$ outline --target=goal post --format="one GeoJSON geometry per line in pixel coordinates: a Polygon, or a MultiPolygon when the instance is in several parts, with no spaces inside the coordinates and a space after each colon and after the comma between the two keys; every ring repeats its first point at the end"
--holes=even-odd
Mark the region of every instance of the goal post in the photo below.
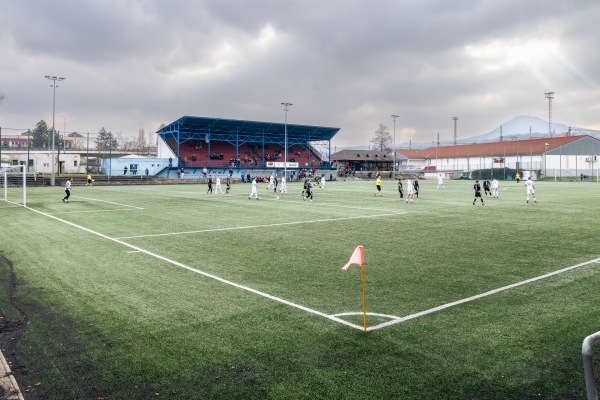
{"type": "Polygon", "coordinates": [[[19,165],[17,166],[13,166],[1,168],[0,179],[3,192],[2,200],[16,205],[26,206],[26,199],[27,201],[26,192],[27,182],[26,165],[19,165]]]}

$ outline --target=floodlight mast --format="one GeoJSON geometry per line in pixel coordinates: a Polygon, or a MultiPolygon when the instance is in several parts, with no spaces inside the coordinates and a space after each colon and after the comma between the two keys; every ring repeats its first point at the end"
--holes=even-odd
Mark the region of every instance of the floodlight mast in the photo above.
{"type": "Polygon", "coordinates": [[[287,129],[287,117],[289,109],[289,107],[293,105],[292,103],[286,102],[282,102],[281,105],[284,106],[285,115],[284,134],[284,150],[285,156],[284,161],[284,177],[287,181],[287,172],[288,154],[288,150],[287,129]]]}
{"type": "Polygon", "coordinates": [[[56,81],[61,81],[65,79],[64,77],[50,76],[48,74],[45,78],[54,82],[50,85],[53,87],[53,106],[52,141],[52,152],[51,173],[51,177],[50,186],[55,186],[55,160],[54,156],[55,148],[55,96],[57,86],[56,81]]]}
{"type": "Polygon", "coordinates": [[[454,122],[454,146],[458,145],[457,144],[457,126],[458,116],[453,116],[452,118],[454,122]]]}
{"type": "Polygon", "coordinates": [[[393,174],[392,174],[394,181],[396,178],[396,151],[395,147],[396,141],[396,119],[400,116],[395,114],[390,116],[393,118],[394,129],[393,127],[393,174]]]}
{"type": "Polygon", "coordinates": [[[548,119],[549,133],[549,137],[552,137],[552,109],[552,100],[553,102],[555,92],[551,91],[546,91],[545,96],[548,100],[548,113],[549,117],[548,119]]]}

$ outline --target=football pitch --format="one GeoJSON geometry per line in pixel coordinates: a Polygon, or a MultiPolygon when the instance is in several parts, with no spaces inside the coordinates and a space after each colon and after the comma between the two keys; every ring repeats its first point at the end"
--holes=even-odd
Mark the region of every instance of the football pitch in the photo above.
{"type": "Polygon", "coordinates": [[[228,195],[207,194],[205,184],[73,187],[70,203],[62,203],[63,188],[27,188],[27,208],[0,201],[0,283],[0,308],[5,320],[22,328],[4,330],[0,344],[27,399],[586,399],[580,344],[586,336],[600,330],[598,305],[600,184],[589,182],[536,182],[537,203],[527,202],[523,182],[501,182],[499,199],[486,198],[472,206],[474,181],[448,181],[438,190],[436,180],[422,180],[419,198],[411,205],[400,199],[394,181],[383,181],[382,197],[374,197],[375,181],[327,182],[323,190],[315,186],[313,201],[303,200],[301,183],[288,183],[289,196],[259,186],[259,200],[249,199],[250,184],[235,184],[228,195]],[[365,259],[367,331],[363,330],[363,306],[360,265],[341,270],[358,244],[364,246],[365,259]]]}

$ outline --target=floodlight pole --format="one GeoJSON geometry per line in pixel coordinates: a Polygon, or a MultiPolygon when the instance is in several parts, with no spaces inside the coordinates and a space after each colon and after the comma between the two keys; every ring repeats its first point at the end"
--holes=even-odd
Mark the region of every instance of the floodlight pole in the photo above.
{"type": "Polygon", "coordinates": [[[87,136],[86,153],[86,173],[90,174],[89,161],[89,132],[87,132],[87,136]]]}
{"type": "Polygon", "coordinates": [[[55,186],[55,161],[54,157],[55,145],[55,94],[57,85],[55,81],[61,81],[65,79],[64,77],[51,76],[47,75],[45,78],[54,82],[50,85],[53,87],[53,113],[52,136],[52,152],[51,173],[51,177],[50,186],[55,186]]]}
{"type": "Polygon", "coordinates": [[[393,131],[393,172],[392,176],[395,181],[396,177],[396,158],[395,156],[396,152],[395,148],[396,136],[396,118],[400,117],[397,115],[390,115],[393,119],[394,128],[393,131]]]}
{"type": "Polygon", "coordinates": [[[287,172],[288,154],[288,150],[287,129],[287,117],[289,109],[289,107],[293,105],[292,103],[286,102],[282,102],[281,105],[284,106],[285,115],[284,134],[284,150],[285,154],[284,161],[285,161],[284,166],[284,177],[287,181],[287,172]]]}
{"type": "Polygon", "coordinates": [[[110,181],[112,164],[112,135],[110,131],[109,134],[109,161],[108,178],[109,183],[110,181]]]}

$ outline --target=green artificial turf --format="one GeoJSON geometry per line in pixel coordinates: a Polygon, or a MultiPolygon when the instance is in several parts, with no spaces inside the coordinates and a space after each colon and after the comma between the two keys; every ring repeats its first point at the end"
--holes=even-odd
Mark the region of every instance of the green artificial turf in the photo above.
{"type": "Polygon", "coordinates": [[[399,199],[394,182],[383,181],[383,197],[374,197],[374,181],[328,182],[324,189],[316,188],[313,202],[300,198],[301,184],[290,183],[287,197],[259,187],[260,200],[248,199],[251,185],[237,184],[228,195],[207,195],[203,185],[74,187],[70,204],[61,203],[62,188],[27,188],[27,209],[0,203],[2,293],[0,309],[8,319],[27,321],[6,358],[15,357],[15,375],[27,399],[538,399],[585,399],[581,349],[582,339],[600,329],[597,308],[598,262],[401,322],[400,318],[599,258],[598,223],[600,185],[594,183],[536,182],[538,203],[525,203],[525,188],[513,182],[501,182],[500,198],[473,205],[473,181],[445,181],[445,189],[436,189],[437,182],[422,180],[420,198],[410,205],[399,199]],[[362,332],[363,315],[360,266],[341,271],[357,245],[364,245],[369,332],[362,332]],[[348,313],[337,317],[356,326],[351,327],[326,317],[348,313]],[[390,320],[389,315],[397,318],[390,326],[378,326],[390,320]],[[15,290],[10,290],[11,261],[15,290]]]}

